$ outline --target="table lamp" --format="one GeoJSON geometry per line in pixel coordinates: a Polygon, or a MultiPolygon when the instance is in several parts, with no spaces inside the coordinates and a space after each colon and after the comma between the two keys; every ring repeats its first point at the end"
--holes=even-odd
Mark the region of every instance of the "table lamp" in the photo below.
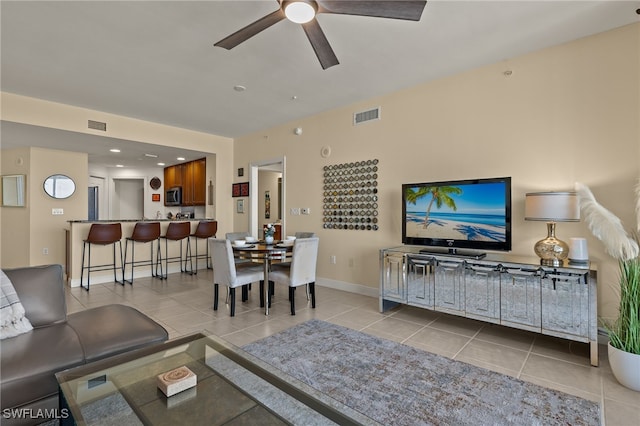
{"type": "Polygon", "coordinates": [[[569,249],[568,245],[563,241],[556,238],[555,233],[556,222],[576,222],[580,220],[579,208],[577,194],[574,192],[539,192],[537,193],[527,193],[525,200],[525,220],[540,221],[546,221],[548,234],[546,238],[539,241],[535,244],[534,249],[535,253],[541,258],[540,265],[551,266],[562,266],[564,260],[568,257],[569,249]]]}

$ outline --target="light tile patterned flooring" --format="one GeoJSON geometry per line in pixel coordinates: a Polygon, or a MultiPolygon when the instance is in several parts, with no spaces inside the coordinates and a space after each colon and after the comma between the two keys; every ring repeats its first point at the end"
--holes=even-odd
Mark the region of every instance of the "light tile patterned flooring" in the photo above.
{"type": "Polygon", "coordinates": [[[397,308],[385,313],[378,312],[378,299],[317,286],[317,308],[312,310],[307,304],[304,288],[299,288],[296,293],[296,316],[290,316],[287,289],[277,285],[275,299],[268,317],[259,306],[258,286],[254,285],[248,302],[241,304],[238,289],[236,315],[232,319],[225,303],[224,287],[221,287],[221,303],[217,312],[212,310],[213,290],[211,270],[200,270],[197,275],[171,274],[167,280],[148,278],[135,279],[133,286],[113,283],[92,285],[89,292],[79,288],[67,288],[67,305],[69,313],[109,303],[119,303],[135,307],[161,323],[173,338],[207,329],[236,345],[240,346],[270,335],[312,318],[316,318],[408,345],[592,400],[604,406],[602,424],[609,426],[640,426],[640,392],[634,392],[619,385],[610,370],[605,346],[600,346],[600,368],[590,367],[588,345],[522,331],[411,307],[397,308]]]}

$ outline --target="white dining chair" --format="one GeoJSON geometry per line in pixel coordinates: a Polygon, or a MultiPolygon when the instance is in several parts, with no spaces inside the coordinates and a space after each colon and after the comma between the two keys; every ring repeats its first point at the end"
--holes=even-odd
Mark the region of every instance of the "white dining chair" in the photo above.
{"type": "Polygon", "coordinates": [[[316,270],[318,250],[319,238],[297,238],[294,243],[291,263],[289,267],[274,267],[269,274],[269,280],[289,286],[289,295],[291,311],[291,315],[295,315],[295,288],[302,285],[308,285],[312,308],[315,308],[315,292],[316,270]]]}
{"type": "Polygon", "coordinates": [[[316,237],[316,233],[312,232],[299,231],[295,233],[295,237],[298,238],[312,238],[316,237]]]}
{"type": "Polygon", "coordinates": [[[219,291],[219,285],[224,285],[228,287],[229,294],[230,316],[235,316],[235,289],[242,286],[242,302],[246,301],[248,298],[247,284],[264,280],[264,269],[262,265],[248,263],[240,265],[236,265],[230,240],[224,239],[217,239],[209,238],[209,250],[211,255],[213,268],[214,294],[214,303],[213,307],[214,311],[218,309],[219,291]]]}
{"type": "Polygon", "coordinates": [[[229,232],[231,233],[226,233],[225,236],[226,239],[231,241],[232,242],[236,240],[242,240],[250,236],[250,232],[229,232]]]}

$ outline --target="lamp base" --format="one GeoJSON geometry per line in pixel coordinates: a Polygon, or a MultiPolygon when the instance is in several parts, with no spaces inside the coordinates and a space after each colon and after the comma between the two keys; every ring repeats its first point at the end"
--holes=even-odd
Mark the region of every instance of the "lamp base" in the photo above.
{"type": "Polygon", "coordinates": [[[534,247],[534,251],[541,259],[540,264],[544,266],[552,266],[557,267],[562,266],[569,253],[569,247],[565,242],[560,240],[555,237],[555,223],[551,222],[547,223],[548,233],[548,237],[537,242],[534,247]]]}

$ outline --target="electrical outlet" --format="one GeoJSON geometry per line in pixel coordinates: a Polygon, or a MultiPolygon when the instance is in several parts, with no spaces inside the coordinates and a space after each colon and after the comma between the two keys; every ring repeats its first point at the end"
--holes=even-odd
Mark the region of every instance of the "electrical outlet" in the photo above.
{"type": "Polygon", "coordinates": [[[334,255],[330,256],[330,264],[336,264],[336,257],[337,256],[334,255]]]}
{"type": "Polygon", "coordinates": [[[302,208],[301,210],[301,214],[304,215],[310,215],[310,208],[302,208]]]}
{"type": "Polygon", "coordinates": [[[48,248],[43,248],[42,250],[42,254],[44,255],[48,255],[49,253],[49,252],[48,248]]]}
{"type": "Polygon", "coordinates": [[[290,214],[293,215],[300,215],[300,208],[290,208],[290,214]]]}
{"type": "Polygon", "coordinates": [[[62,215],[64,214],[64,210],[61,208],[53,208],[52,211],[52,215],[62,215]]]}

